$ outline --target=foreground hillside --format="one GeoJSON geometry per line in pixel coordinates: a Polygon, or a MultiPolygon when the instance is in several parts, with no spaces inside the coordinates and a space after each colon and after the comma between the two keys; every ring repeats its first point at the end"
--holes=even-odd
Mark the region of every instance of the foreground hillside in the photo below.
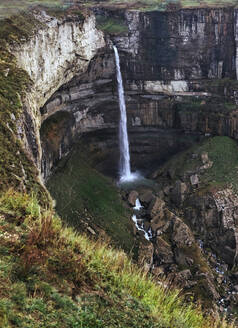
{"type": "Polygon", "coordinates": [[[60,219],[55,217],[51,210],[43,210],[38,204],[35,198],[26,194],[10,191],[1,195],[0,202],[0,273],[0,327],[82,327],[86,328],[109,327],[160,327],[166,328],[179,327],[188,328],[230,327],[224,322],[219,322],[209,317],[203,317],[201,313],[188,305],[184,305],[182,298],[178,297],[178,292],[165,290],[161,285],[157,285],[148,277],[136,268],[122,251],[117,251],[99,242],[95,243],[91,241],[84,236],[75,234],[71,229],[63,228],[60,219]]]}

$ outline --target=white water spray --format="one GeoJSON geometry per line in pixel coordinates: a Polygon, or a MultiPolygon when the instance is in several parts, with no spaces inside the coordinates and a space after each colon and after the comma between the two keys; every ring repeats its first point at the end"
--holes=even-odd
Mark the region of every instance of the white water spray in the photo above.
{"type": "MultiPolygon", "coordinates": [[[[136,214],[133,214],[132,217],[133,222],[134,222],[137,229],[138,230],[143,232],[144,234],[145,239],[147,239],[149,241],[152,237],[152,233],[151,228],[147,231],[145,230],[144,225],[144,224],[140,222],[140,223],[138,222],[136,214]]],[[[132,209],[136,212],[138,212],[144,207],[141,204],[139,199],[137,197],[134,208],[132,209]]]]}
{"type": "Polygon", "coordinates": [[[120,172],[120,181],[123,182],[127,181],[131,181],[137,178],[137,174],[131,172],[130,161],[129,145],[127,127],[127,117],[125,100],[124,93],[122,78],[120,67],[120,61],[118,51],[116,47],[117,46],[113,46],[115,57],[118,88],[119,103],[120,111],[119,137],[120,151],[120,164],[119,168],[120,172]]]}
{"type": "Polygon", "coordinates": [[[143,207],[141,204],[139,199],[137,198],[135,202],[135,207],[134,205],[133,209],[138,211],[142,209],[143,207]]]}

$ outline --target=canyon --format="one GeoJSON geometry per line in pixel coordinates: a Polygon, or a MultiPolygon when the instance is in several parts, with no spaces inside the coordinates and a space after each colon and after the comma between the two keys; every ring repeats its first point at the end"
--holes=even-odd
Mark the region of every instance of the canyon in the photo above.
{"type": "MultiPolygon", "coordinates": [[[[62,188],[60,170],[74,170],[78,160],[92,163],[93,168],[110,177],[114,184],[118,179],[118,163],[119,159],[118,128],[119,115],[115,65],[113,45],[118,48],[124,85],[127,110],[132,169],[140,171],[152,181],[152,185],[131,186],[126,190],[119,191],[127,209],[125,226],[131,243],[125,248],[129,253],[132,243],[136,245],[132,253],[139,265],[159,279],[164,276],[170,283],[183,289],[188,301],[195,295],[195,300],[201,299],[205,307],[235,314],[235,308],[238,303],[238,267],[237,263],[238,243],[237,219],[238,215],[237,178],[238,152],[237,148],[238,102],[238,8],[215,8],[181,9],[163,12],[131,10],[102,7],[96,7],[90,10],[81,9],[82,14],[72,13],[59,18],[37,8],[31,13],[39,23],[36,29],[29,38],[9,43],[9,50],[16,58],[17,67],[26,71],[32,83],[22,98],[23,111],[18,119],[11,115],[11,120],[16,128],[16,138],[21,140],[24,150],[37,169],[39,183],[48,187],[52,197],[56,199],[56,209],[62,217],[67,216],[67,223],[77,212],[83,221],[79,223],[91,235],[104,234],[103,229],[113,239],[115,232],[108,232],[92,213],[87,213],[82,217],[82,209],[70,208],[70,214],[63,211],[71,198],[78,199],[72,178],[67,187],[62,188]],[[145,240],[143,233],[136,231],[131,218],[131,210],[139,199],[143,207],[138,215],[145,230],[153,232],[150,240],[145,240]],[[125,27],[123,32],[116,33],[100,30],[100,19],[106,21],[110,18],[125,27]],[[56,180],[60,191],[55,191],[56,180]],[[230,162],[230,166],[223,163],[225,159],[230,162]],[[80,158],[82,151],[86,158],[80,158]],[[65,196],[67,188],[71,192],[65,196]]],[[[120,238],[114,238],[120,247],[120,238]]]]}

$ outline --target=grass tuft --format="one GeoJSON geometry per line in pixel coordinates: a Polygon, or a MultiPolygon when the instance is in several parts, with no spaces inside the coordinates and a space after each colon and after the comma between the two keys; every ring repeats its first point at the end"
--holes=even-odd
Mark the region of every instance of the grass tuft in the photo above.
{"type": "Polygon", "coordinates": [[[0,200],[0,225],[1,229],[0,238],[0,245],[4,245],[9,251],[0,259],[0,321],[1,327],[20,327],[29,328],[47,327],[73,327],[96,328],[108,327],[135,328],[175,328],[179,327],[188,328],[196,328],[233,327],[224,322],[203,316],[201,311],[192,305],[186,305],[176,291],[166,289],[163,284],[159,285],[154,282],[152,278],[136,267],[122,251],[115,250],[104,243],[91,241],[86,236],[77,234],[70,228],[63,228],[60,219],[51,212],[40,209],[37,220],[35,208],[39,208],[34,197],[11,191],[7,194],[2,194],[0,200]],[[24,203],[18,212],[28,213],[23,219],[20,225],[14,225],[5,210],[17,208],[20,198],[24,203]]]}

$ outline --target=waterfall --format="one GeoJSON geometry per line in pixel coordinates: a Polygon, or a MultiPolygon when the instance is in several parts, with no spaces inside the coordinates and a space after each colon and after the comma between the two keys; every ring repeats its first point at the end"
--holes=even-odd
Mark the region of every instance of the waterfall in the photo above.
{"type": "Polygon", "coordinates": [[[129,143],[128,139],[127,124],[127,117],[125,100],[124,93],[122,78],[120,67],[120,61],[118,51],[116,47],[117,46],[113,46],[115,57],[118,88],[119,103],[120,111],[119,137],[120,153],[120,164],[119,169],[120,177],[120,181],[128,181],[133,179],[133,174],[131,173],[130,162],[129,143]]]}
{"type": "Polygon", "coordinates": [[[142,206],[139,199],[137,197],[135,204],[135,205],[133,209],[135,210],[139,210],[144,207],[142,206]]]}
{"type": "MultiPolygon", "coordinates": [[[[132,219],[137,229],[138,230],[143,232],[144,234],[145,239],[149,240],[148,241],[153,237],[152,234],[151,227],[147,232],[144,227],[144,223],[137,219],[137,215],[135,213],[132,215],[132,219]]],[[[140,210],[144,207],[141,204],[139,199],[137,197],[134,208],[133,209],[136,213],[140,212],[140,210]]]]}

